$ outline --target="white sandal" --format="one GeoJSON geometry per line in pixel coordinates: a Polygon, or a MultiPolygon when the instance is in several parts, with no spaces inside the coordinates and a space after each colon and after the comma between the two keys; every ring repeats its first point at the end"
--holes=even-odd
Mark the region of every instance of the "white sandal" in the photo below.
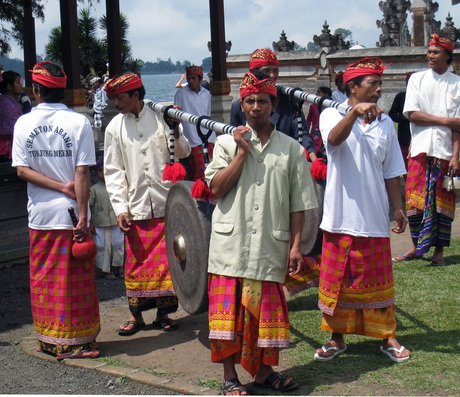
{"type": "Polygon", "coordinates": [[[406,357],[396,357],[390,352],[395,351],[400,354],[404,351],[405,347],[403,346],[402,346],[398,349],[393,347],[389,347],[386,349],[385,350],[383,346],[384,345],[380,346],[380,351],[389,356],[391,360],[398,363],[407,361],[410,359],[410,355],[406,357]]]}
{"type": "Polygon", "coordinates": [[[327,361],[331,360],[341,353],[345,351],[347,347],[346,346],[342,349],[339,349],[341,348],[335,346],[331,346],[328,348],[327,348],[323,345],[321,349],[325,352],[325,353],[331,350],[335,353],[327,357],[321,356],[317,353],[315,353],[314,358],[317,361],[327,361]]]}

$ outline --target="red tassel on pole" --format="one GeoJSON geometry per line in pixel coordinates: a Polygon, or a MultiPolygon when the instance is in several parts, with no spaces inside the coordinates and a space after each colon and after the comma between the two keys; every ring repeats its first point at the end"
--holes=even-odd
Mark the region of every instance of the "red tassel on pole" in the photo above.
{"type": "Polygon", "coordinates": [[[207,183],[206,182],[203,178],[197,180],[194,184],[191,189],[191,196],[194,198],[200,199],[204,201],[214,201],[215,199],[212,194],[207,183]]]}
{"type": "Polygon", "coordinates": [[[327,177],[327,164],[326,164],[324,159],[320,158],[317,158],[312,164],[311,169],[311,173],[313,178],[318,181],[321,180],[325,180],[327,177]]]}
{"type": "Polygon", "coordinates": [[[177,181],[184,180],[184,179],[186,175],[186,170],[184,166],[178,162],[174,162],[173,164],[167,164],[165,167],[163,174],[163,181],[170,181],[173,183],[177,181]]]}

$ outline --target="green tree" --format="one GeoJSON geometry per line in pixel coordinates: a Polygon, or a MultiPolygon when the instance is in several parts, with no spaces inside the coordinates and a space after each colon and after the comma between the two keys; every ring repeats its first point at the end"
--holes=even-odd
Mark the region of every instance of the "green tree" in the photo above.
{"type": "Polygon", "coordinates": [[[45,46],[45,54],[48,59],[54,62],[58,63],[62,65],[62,31],[61,27],[55,27],[51,29],[48,42],[45,46]]]}
{"type": "Polygon", "coordinates": [[[212,57],[207,57],[202,60],[202,62],[201,66],[205,72],[208,72],[212,67],[212,57]]]}
{"type": "Polygon", "coordinates": [[[91,17],[89,9],[81,9],[78,23],[79,33],[79,48],[81,71],[83,76],[87,75],[92,71],[95,73],[100,75],[104,73],[106,68],[105,64],[106,64],[105,60],[107,57],[107,50],[101,41],[95,37],[98,29],[98,23],[96,18],[91,17]]]}
{"type": "Polygon", "coordinates": [[[353,46],[355,43],[353,39],[353,35],[351,31],[347,29],[341,28],[337,28],[334,32],[334,34],[342,34],[342,37],[345,42],[348,41],[350,42],[350,46],[353,46]]]}
{"type": "Polygon", "coordinates": [[[312,42],[309,42],[307,45],[307,46],[306,50],[309,51],[317,51],[321,50],[321,47],[318,45],[312,42]]]}
{"type": "MultiPolygon", "coordinates": [[[[24,18],[23,9],[23,0],[0,0],[0,55],[7,55],[11,50],[10,41],[14,39],[22,48],[24,39],[23,34],[23,16],[24,18]],[[11,24],[11,28],[6,27],[11,24]]],[[[32,10],[34,17],[44,21],[44,5],[42,5],[40,0],[32,0],[32,10]]]]}
{"type": "MultiPolygon", "coordinates": [[[[140,73],[142,69],[143,64],[142,60],[133,58],[130,44],[127,38],[129,27],[128,17],[120,12],[120,33],[122,60],[124,71],[129,71],[135,73],[140,73]]],[[[105,33],[104,37],[102,40],[106,48],[108,48],[107,31],[107,21],[106,14],[100,18],[100,25],[105,33]]]]}

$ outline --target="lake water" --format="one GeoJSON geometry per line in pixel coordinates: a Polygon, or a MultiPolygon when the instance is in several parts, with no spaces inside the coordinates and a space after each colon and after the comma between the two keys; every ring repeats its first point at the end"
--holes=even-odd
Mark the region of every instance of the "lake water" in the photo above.
{"type": "Polygon", "coordinates": [[[145,98],[157,102],[173,102],[175,94],[177,90],[175,87],[176,83],[180,80],[182,74],[149,74],[147,75],[143,75],[141,76],[146,92],[145,98]]]}

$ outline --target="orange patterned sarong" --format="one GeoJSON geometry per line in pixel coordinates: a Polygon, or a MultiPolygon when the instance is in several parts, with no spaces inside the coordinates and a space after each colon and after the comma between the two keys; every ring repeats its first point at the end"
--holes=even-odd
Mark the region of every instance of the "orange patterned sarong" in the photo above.
{"type": "Polygon", "coordinates": [[[258,281],[210,274],[209,279],[208,293],[210,302],[209,317],[209,322],[212,356],[212,362],[219,362],[228,357],[235,355],[235,363],[240,363],[244,369],[254,377],[260,367],[261,363],[272,366],[278,365],[279,355],[279,347],[288,347],[290,334],[288,313],[282,285],[278,283],[265,281],[258,281]]]}

